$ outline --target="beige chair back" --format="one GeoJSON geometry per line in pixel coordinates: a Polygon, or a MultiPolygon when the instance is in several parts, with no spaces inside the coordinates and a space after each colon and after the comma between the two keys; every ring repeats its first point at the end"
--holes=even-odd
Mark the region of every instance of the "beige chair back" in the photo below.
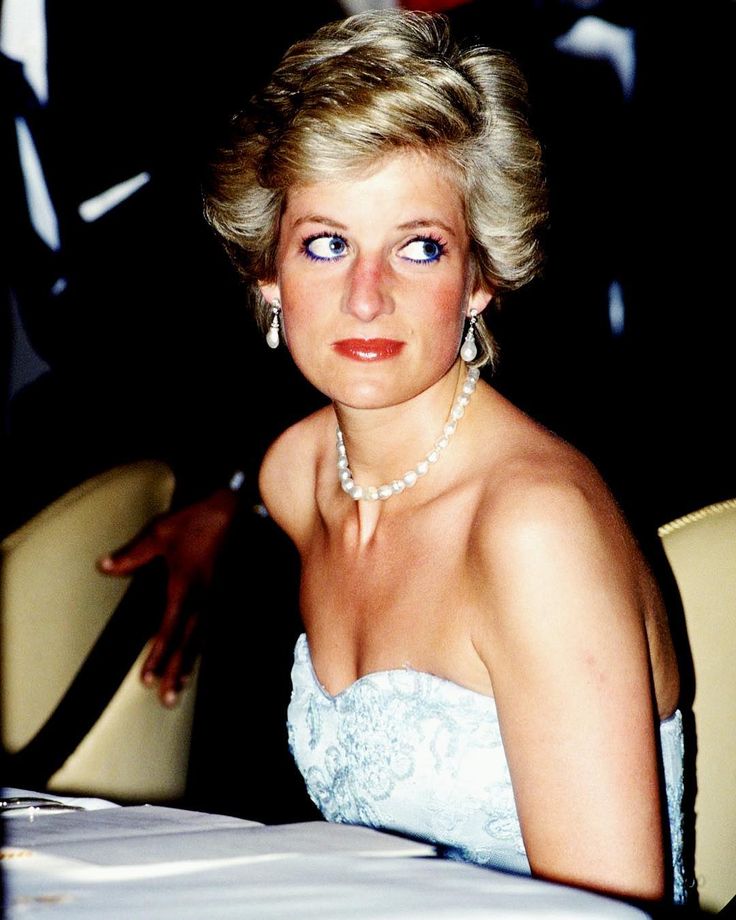
{"type": "Polygon", "coordinates": [[[659,533],[681,595],[695,675],[694,713],[697,739],[696,773],[695,872],[698,882],[702,908],[716,912],[736,895],[736,499],[706,507],[661,527],[659,533]]]}
{"type": "MultiPolygon", "coordinates": [[[[0,543],[0,640],[1,720],[3,750],[13,754],[31,741],[58,704],[128,588],[130,579],[106,576],[96,571],[97,558],[125,544],[156,515],[169,508],[175,481],[168,465],[155,461],[144,461],[117,467],[81,484],[48,507],[0,543]]],[[[145,649],[91,730],[48,783],[48,790],[131,801],[172,801],[184,795],[196,683],[192,681],[177,707],[169,711],[160,705],[154,692],[142,685],[138,676],[145,649]]]]}

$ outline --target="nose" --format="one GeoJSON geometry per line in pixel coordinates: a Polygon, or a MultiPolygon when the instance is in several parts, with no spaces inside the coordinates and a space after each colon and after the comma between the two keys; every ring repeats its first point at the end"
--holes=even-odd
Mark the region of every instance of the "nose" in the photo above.
{"type": "Polygon", "coordinates": [[[350,269],[347,286],[344,297],[343,310],[348,313],[365,322],[369,322],[381,315],[393,312],[393,299],[390,288],[390,270],[378,255],[360,255],[353,263],[350,269]]]}

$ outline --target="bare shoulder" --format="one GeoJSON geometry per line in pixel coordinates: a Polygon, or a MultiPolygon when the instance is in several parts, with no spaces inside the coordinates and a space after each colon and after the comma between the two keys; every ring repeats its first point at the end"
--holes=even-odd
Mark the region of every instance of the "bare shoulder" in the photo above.
{"type": "Polygon", "coordinates": [[[556,540],[564,534],[567,545],[579,540],[604,540],[620,546],[628,545],[629,532],[623,516],[606,484],[591,462],[569,445],[551,438],[531,450],[521,450],[514,456],[510,456],[502,469],[490,481],[485,495],[483,528],[491,540],[488,546],[521,546],[536,547],[548,540],[556,540]]]}
{"type": "Polygon", "coordinates": [[[516,427],[516,436],[508,439],[509,447],[485,472],[474,541],[482,583],[499,602],[492,607],[495,617],[537,609],[547,618],[545,598],[556,599],[549,607],[558,617],[561,610],[595,609],[591,599],[602,592],[631,599],[635,596],[640,561],[636,542],[612,494],[593,464],[574,448],[538,426],[521,420],[516,427]]]}
{"type": "Polygon", "coordinates": [[[592,462],[579,451],[496,394],[495,415],[487,425],[489,449],[494,441],[502,446],[496,451],[484,451],[492,460],[482,468],[483,494],[482,506],[488,518],[484,523],[496,531],[500,525],[513,528],[514,533],[544,524],[548,526],[583,527],[600,518],[608,524],[624,524],[610,491],[592,462]]]}
{"type": "Polygon", "coordinates": [[[320,445],[326,441],[325,429],[332,424],[332,411],[330,407],[325,407],[293,425],[281,434],[271,445],[265,455],[260,468],[259,485],[261,497],[270,515],[283,530],[298,544],[309,531],[314,514],[316,473],[319,462],[320,445]]]}
{"type": "MultiPolygon", "coordinates": [[[[505,447],[485,465],[471,540],[474,582],[478,590],[475,645],[497,684],[499,673],[515,661],[517,672],[528,673],[530,668],[560,684],[560,676],[545,670],[551,661],[571,678],[583,662],[595,662],[600,674],[611,675],[622,667],[633,673],[650,655],[657,702],[662,718],[670,714],[679,696],[678,669],[661,592],[622,510],[595,466],[581,453],[519,413],[508,412],[505,447]]],[[[638,673],[648,675],[648,666],[638,673]]]]}

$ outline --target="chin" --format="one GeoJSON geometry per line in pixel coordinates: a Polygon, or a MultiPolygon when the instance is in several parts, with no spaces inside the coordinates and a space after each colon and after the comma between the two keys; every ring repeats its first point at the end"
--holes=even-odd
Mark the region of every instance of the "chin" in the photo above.
{"type": "Polygon", "coordinates": [[[355,409],[379,409],[395,405],[409,399],[412,394],[405,391],[397,392],[396,386],[380,386],[373,383],[361,385],[339,385],[332,388],[330,398],[344,406],[355,409]]]}

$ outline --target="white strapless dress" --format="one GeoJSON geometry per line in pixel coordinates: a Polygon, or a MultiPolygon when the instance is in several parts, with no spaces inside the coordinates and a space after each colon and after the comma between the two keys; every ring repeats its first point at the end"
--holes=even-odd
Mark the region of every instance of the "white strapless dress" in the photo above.
{"type": "MultiPolygon", "coordinates": [[[[531,874],[524,847],[494,699],[433,675],[407,668],[367,674],[333,697],[321,686],[314,671],[305,633],[297,640],[292,673],[292,693],[287,720],[290,749],[305,780],[309,794],[328,821],[371,826],[430,841],[442,855],[519,873],[531,874]]],[[[674,902],[685,901],[686,887],[683,859],[683,730],[681,713],[677,711],[661,725],[660,732],[671,838],[674,902]]]]}

